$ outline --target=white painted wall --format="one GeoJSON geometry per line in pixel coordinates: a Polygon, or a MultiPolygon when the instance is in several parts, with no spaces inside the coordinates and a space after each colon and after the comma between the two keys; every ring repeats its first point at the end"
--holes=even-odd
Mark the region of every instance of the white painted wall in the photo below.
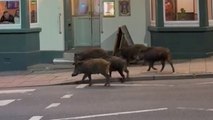
{"type": "Polygon", "coordinates": [[[113,50],[117,33],[117,30],[119,26],[126,25],[135,44],[136,43],[144,43],[147,32],[146,9],[146,0],[130,0],[131,2],[131,16],[119,16],[118,7],[118,0],[115,0],[116,4],[115,5],[116,12],[116,16],[111,18],[103,18],[103,32],[101,35],[101,47],[104,49],[109,50],[113,50]]]}
{"type": "MultiPolygon", "coordinates": [[[[131,0],[131,16],[119,16],[118,7],[118,0],[115,0],[116,4],[115,3],[116,11],[116,16],[111,18],[103,18],[102,24],[103,32],[101,35],[101,47],[104,49],[109,50],[113,50],[117,33],[117,30],[119,26],[123,25],[127,25],[127,27],[134,42],[135,43],[145,43],[145,38],[148,34],[147,29],[147,17],[146,13],[147,11],[146,0],[131,0]]],[[[41,33],[40,34],[40,50],[45,51],[64,51],[65,47],[64,46],[65,39],[64,41],[64,17],[63,4],[63,0],[39,0],[39,25],[42,29],[41,33]],[[61,13],[62,14],[61,19],[61,27],[62,34],[59,34],[59,13],[61,13]]]]}
{"type": "Polygon", "coordinates": [[[39,25],[42,29],[41,33],[40,34],[40,50],[45,51],[54,51],[52,50],[59,51],[63,51],[64,49],[64,28],[63,30],[64,24],[64,19],[63,4],[63,0],[38,0],[39,4],[38,8],[39,12],[39,18],[38,16],[39,21],[39,25]],[[59,30],[59,14],[61,14],[61,29],[62,33],[60,35],[59,30]]]}

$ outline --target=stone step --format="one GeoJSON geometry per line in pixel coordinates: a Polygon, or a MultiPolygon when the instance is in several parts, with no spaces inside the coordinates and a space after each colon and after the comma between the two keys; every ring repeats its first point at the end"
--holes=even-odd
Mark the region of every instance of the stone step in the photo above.
{"type": "Polygon", "coordinates": [[[54,64],[66,64],[66,63],[70,64],[74,62],[74,60],[70,60],[63,58],[54,58],[53,61],[54,64]]]}

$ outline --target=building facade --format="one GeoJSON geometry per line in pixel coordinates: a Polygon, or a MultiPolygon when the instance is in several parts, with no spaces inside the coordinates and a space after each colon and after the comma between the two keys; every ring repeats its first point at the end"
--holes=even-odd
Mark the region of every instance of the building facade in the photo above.
{"type": "Polygon", "coordinates": [[[212,10],[213,12],[212,5],[212,0],[151,0],[151,24],[148,28],[151,34],[151,46],[164,46],[170,48],[174,57],[177,58],[186,58],[205,57],[212,54],[213,49],[212,44],[213,46],[213,37],[212,10]]]}
{"type": "Polygon", "coordinates": [[[135,44],[140,43],[150,46],[162,46],[170,48],[175,58],[200,57],[204,57],[213,50],[213,39],[213,19],[212,0],[0,0],[0,14],[1,18],[0,23],[0,71],[13,70],[24,70],[31,65],[41,63],[49,63],[53,62],[53,59],[63,57],[63,52],[70,52],[83,47],[100,47],[111,52],[113,50],[119,26],[126,25],[135,44]],[[6,19],[2,17],[6,15],[6,19]]]}

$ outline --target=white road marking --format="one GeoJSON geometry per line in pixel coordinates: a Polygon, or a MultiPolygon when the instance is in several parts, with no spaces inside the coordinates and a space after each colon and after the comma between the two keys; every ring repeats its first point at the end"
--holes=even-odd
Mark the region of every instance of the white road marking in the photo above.
{"type": "Polygon", "coordinates": [[[200,83],[195,84],[197,85],[206,85],[213,84],[213,82],[204,82],[200,83]]]}
{"type": "Polygon", "coordinates": [[[68,99],[72,97],[74,95],[72,94],[66,94],[68,95],[64,95],[64,96],[60,98],[63,99],[68,99]]]}
{"type": "Polygon", "coordinates": [[[46,109],[55,108],[53,107],[57,107],[62,103],[53,103],[51,104],[44,109],[46,109]]]}
{"type": "Polygon", "coordinates": [[[15,101],[15,99],[10,99],[12,100],[0,100],[0,106],[5,106],[15,101]]]}
{"type": "Polygon", "coordinates": [[[37,89],[24,89],[20,90],[4,90],[0,91],[0,94],[8,94],[19,93],[23,93],[32,92],[36,90],[37,89]]]}
{"type": "Polygon", "coordinates": [[[78,89],[86,88],[84,87],[88,86],[88,84],[81,84],[76,87],[78,89]]]}
{"type": "Polygon", "coordinates": [[[213,109],[207,109],[207,111],[213,112],[213,109]]]}
{"type": "Polygon", "coordinates": [[[210,109],[200,108],[186,107],[177,107],[177,109],[182,110],[189,110],[198,111],[202,111],[213,112],[213,109],[210,109]]]}
{"type": "Polygon", "coordinates": [[[44,117],[42,116],[34,116],[29,119],[30,120],[40,120],[44,117]]]}
{"type": "Polygon", "coordinates": [[[191,110],[202,111],[206,111],[206,109],[202,108],[198,108],[186,107],[177,107],[177,109],[182,110],[191,110]]]}
{"type": "Polygon", "coordinates": [[[142,113],[151,112],[164,111],[169,109],[167,108],[158,108],[156,109],[149,109],[145,110],[131,111],[123,112],[111,113],[103,114],[91,115],[85,116],[73,117],[67,118],[53,119],[51,120],[77,120],[81,119],[94,118],[100,117],[113,116],[122,115],[131,114],[142,113]]]}

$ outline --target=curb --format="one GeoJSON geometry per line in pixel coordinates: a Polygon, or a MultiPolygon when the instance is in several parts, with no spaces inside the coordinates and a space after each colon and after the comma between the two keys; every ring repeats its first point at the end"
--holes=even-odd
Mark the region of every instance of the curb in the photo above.
{"type": "MultiPolygon", "coordinates": [[[[177,80],[192,79],[207,78],[213,78],[213,73],[204,73],[206,74],[202,73],[204,74],[192,74],[176,75],[157,75],[147,76],[149,75],[145,76],[138,76],[132,77],[127,80],[126,79],[127,83],[129,81],[141,81],[156,80],[177,80]]],[[[67,85],[80,84],[86,84],[88,83],[87,79],[84,83],[81,82],[81,80],[77,80],[79,81],[66,82],[57,84],[52,84],[55,85],[67,85]]],[[[95,79],[91,82],[96,83],[103,83],[106,81],[103,79],[95,79]]],[[[119,82],[119,79],[122,79],[120,78],[111,78],[111,82],[119,82]]]]}
{"type": "MultiPolygon", "coordinates": [[[[129,79],[125,81],[127,82],[136,81],[142,81],[165,80],[181,80],[192,79],[209,78],[213,78],[213,73],[199,73],[195,74],[186,74],[170,75],[153,75],[137,76],[133,76],[129,78],[129,79]]],[[[81,80],[77,80],[73,81],[69,80],[67,80],[61,83],[54,84],[32,85],[28,85],[22,86],[22,85],[7,87],[1,87],[0,89],[5,88],[15,88],[32,87],[40,87],[51,86],[68,85],[74,85],[83,84],[88,84],[88,80],[84,80],[86,81],[83,83],[82,84],[81,80]]],[[[93,84],[98,83],[105,83],[105,79],[93,79],[93,84]]],[[[115,78],[111,78],[111,83],[114,82],[120,82],[121,77],[117,78],[119,77],[115,78]]],[[[125,82],[124,83],[125,85],[125,82]]]]}

